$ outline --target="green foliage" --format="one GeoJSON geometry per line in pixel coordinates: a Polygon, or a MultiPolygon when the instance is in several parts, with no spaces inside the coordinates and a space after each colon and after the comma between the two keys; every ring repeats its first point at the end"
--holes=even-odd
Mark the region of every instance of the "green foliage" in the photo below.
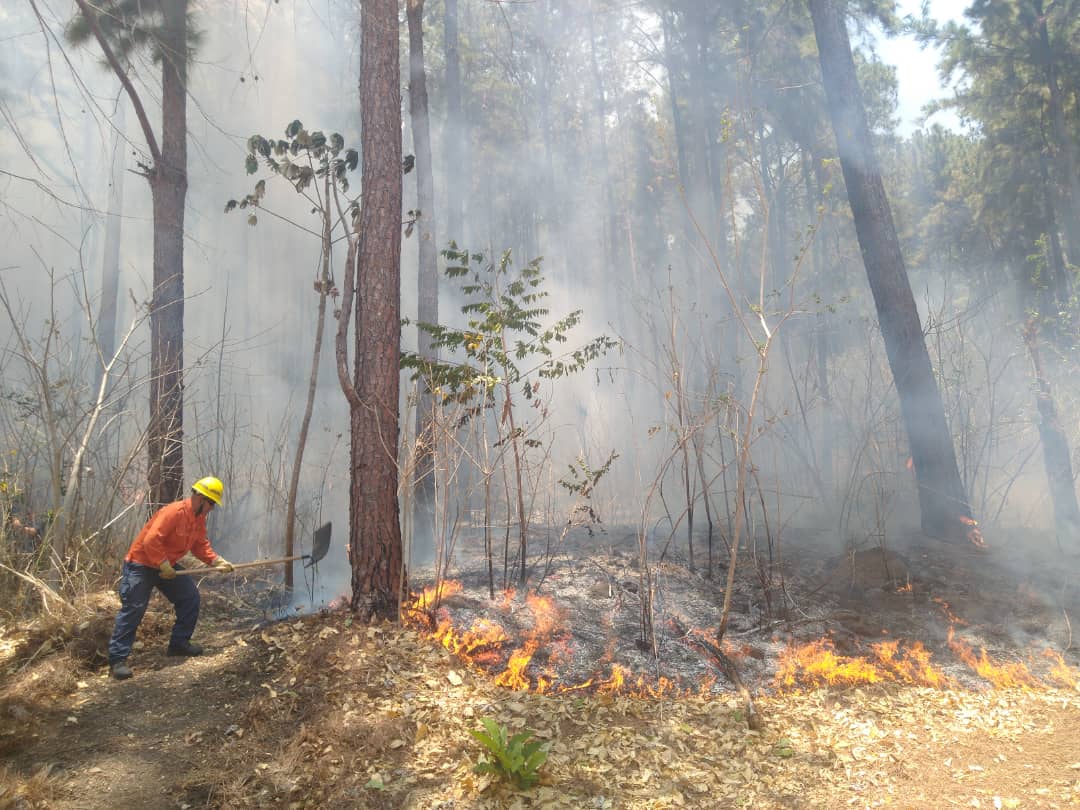
{"type": "MultiPolygon", "coordinates": [[[[261,160],[272,173],[285,179],[300,193],[306,192],[316,178],[330,177],[339,193],[346,194],[349,188],[348,173],[357,169],[360,154],[354,149],[346,149],[343,137],[335,132],[328,136],[321,131],[308,132],[300,120],[293,120],[285,129],[285,139],[275,139],[253,134],[247,141],[248,154],[245,159],[245,167],[248,174],[256,174],[261,160]]],[[[230,199],[225,206],[226,213],[238,208],[258,207],[266,193],[265,180],[260,180],[252,192],[240,200],[230,199]]],[[[347,208],[355,216],[359,208],[355,201],[349,201],[347,208]]],[[[319,207],[330,207],[330,200],[319,201],[319,207]]]]}
{"type": "MultiPolygon", "coordinates": [[[[163,53],[161,42],[164,23],[163,0],[99,0],[90,6],[96,11],[95,21],[118,57],[125,62],[129,62],[136,51],[149,50],[154,63],[160,63],[163,53]]],[[[84,46],[95,39],[88,19],[81,12],[77,11],[65,28],[65,38],[75,46],[84,46]]],[[[203,33],[195,26],[195,12],[193,8],[187,12],[187,61],[190,65],[193,56],[203,39],[203,33]]]]}
{"type": "Polygon", "coordinates": [[[476,773],[488,773],[510,782],[519,789],[526,789],[538,782],[540,769],[548,758],[547,744],[533,738],[533,733],[526,731],[509,736],[508,728],[489,718],[482,718],[484,730],[470,730],[470,734],[483,745],[486,757],[473,768],[476,773]]]}
{"type": "Polygon", "coordinates": [[[486,263],[483,254],[451,248],[442,252],[448,263],[444,275],[458,281],[467,300],[460,310],[468,318],[466,328],[421,323],[417,326],[429,335],[432,345],[446,353],[465,355],[463,361],[434,363],[411,352],[403,353],[401,365],[414,371],[413,379],[424,377],[444,402],[467,403],[475,398],[490,399],[497,384],[518,388],[527,400],[539,391],[540,379],[557,379],[585,369],[588,363],[619,345],[604,334],[577,348],[556,353],[569,340],[568,333],[581,322],[581,309],[546,325],[543,321],[550,313],[543,303],[547,296],[539,257],[516,271],[509,251],[504,252],[497,263],[486,263]]]}
{"type": "Polygon", "coordinates": [[[559,479],[558,483],[569,492],[584,498],[590,497],[600,479],[609,471],[612,464],[619,456],[617,452],[612,451],[607,460],[602,466],[594,470],[583,457],[579,456],[576,461],[576,465],[568,465],[568,478],[559,479]]]}

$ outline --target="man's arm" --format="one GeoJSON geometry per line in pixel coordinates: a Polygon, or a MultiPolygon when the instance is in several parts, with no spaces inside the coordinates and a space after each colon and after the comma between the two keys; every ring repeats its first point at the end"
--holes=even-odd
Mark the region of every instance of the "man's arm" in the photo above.
{"type": "Polygon", "coordinates": [[[199,521],[201,525],[201,535],[195,539],[191,549],[191,553],[200,560],[208,565],[214,565],[219,556],[213,549],[207,536],[205,525],[205,520],[199,521]]]}

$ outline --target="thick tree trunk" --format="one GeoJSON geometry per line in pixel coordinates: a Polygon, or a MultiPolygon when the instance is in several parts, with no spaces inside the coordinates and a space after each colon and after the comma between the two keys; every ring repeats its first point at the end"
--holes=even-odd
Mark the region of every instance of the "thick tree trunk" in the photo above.
{"type": "MultiPolygon", "coordinates": [[[[418,205],[421,213],[417,233],[419,258],[418,265],[418,320],[423,323],[438,324],[438,277],[435,201],[428,101],[423,45],[423,16],[424,0],[407,0],[410,57],[409,86],[410,115],[412,125],[418,205]]],[[[418,542],[426,544],[434,542],[436,486],[434,470],[434,400],[426,379],[421,379],[416,428],[417,444],[414,505],[414,536],[418,542]]],[[[437,362],[438,354],[427,331],[420,329],[418,333],[418,354],[425,360],[437,362]]]]}
{"type": "Polygon", "coordinates": [[[187,51],[187,1],[164,3],[165,21],[161,44],[163,52],[161,158],[153,168],[150,178],[154,227],[153,270],[153,295],[151,313],[151,366],[148,481],[152,503],[163,504],[178,499],[183,491],[183,326],[184,312],[183,245],[185,203],[187,187],[186,107],[187,51]]]}
{"type": "Polygon", "coordinates": [[[461,245],[467,244],[467,236],[463,231],[463,215],[465,196],[464,148],[464,130],[462,114],[460,61],[458,47],[458,0],[445,0],[444,17],[444,43],[446,110],[445,141],[445,161],[447,177],[447,238],[461,245]]]}
{"type": "Polygon", "coordinates": [[[377,615],[396,617],[405,580],[397,495],[398,477],[397,459],[400,339],[400,269],[402,194],[401,103],[399,79],[398,0],[363,0],[361,19],[361,64],[360,75],[362,190],[356,287],[354,387],[360,401],[351,409],[350,556],[352,571],[352,608],[365,620],[377,615]]]}
{"type": "Polygon", "coordinates": [[[971,512],[960,476],[939,390],[937,386],[880,173],[873,151],[843,12],[838,0],[809,0],[827,99],[857,234],[898,395],[916,475],[923,530],[929,534],[953,538],[964,537],[981,545],[981,538],[971,525],[971,512]]]}

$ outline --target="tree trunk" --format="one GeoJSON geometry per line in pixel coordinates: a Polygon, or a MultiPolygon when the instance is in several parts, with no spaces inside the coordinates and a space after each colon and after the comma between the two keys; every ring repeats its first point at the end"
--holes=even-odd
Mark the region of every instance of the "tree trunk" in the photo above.
{"type": "Polygon", "coordinates": [[[151,307],[151,366],[148,481],[153,504],[164,504],[178,499],[183,491],[183,329],[184,307],[183,252],[184,217],[187,186],[186,110],[187,48],[187,0],[162,4],[165,15],[161,46],[165,56],[162,62],[162,105],[161,158],[152,169],[150,179],[154,226],[153,273],[153,297],[151,307]]]}
{"type": "Polygon", "coordinates": [[[1080,537],[1080,506],[1077,501],[1068,439],[1061,425],[1049,383],[1044,375],[1037,344],[1038,325],[1033,318],[1025,324],[1024,339],[1030,355],[1037,384],[1036,404],[1040,415],[1039,430],[1050,494],[1053,506],[1055,527],[1059,544],[1063,548],[1062,539],[1066,539],[1071,548],[1080,537]]]}
{"type": "MultiPolygon", "coordinates": [[[[330,263],[333,247],[332,233],[333,219],[329,206],[331,197],[331,179],[328,173],[324,178],[324,198],[326,207],[323,211],[323,223],[321,268],[317,286],[319,296],[316,327],[309,374],[309,386],[291,472],[286,507],[284,557],[294,556],[295,539],[296,507],[303,460],[317,393],[321,349],[325,331],[327,297],[332,286],[330,271],[330,263]]],[[[286,589],[292,590],[294,586],[294,561],[285,562],[284,583],[286,589]]]]}
{"type": "Polygon", "coordinates": [[[396,617],[405,580],[397,495],[398,477],[397,459],[400,339],[400,271],[402,190],[401,105],[399,78],[398,0],[362,0],[360,92],[361,118],[362,190],[357,257],[354,381],[358,402],[351,408],[350,557],[352,572],[352,607],[365,621],[376,615],[396,617]]]}
{"type": "Polygon", "coordinates": [[[464,133],[461,97],[461,77],[458,47],[458,0],[445,0],[444,25],[445,88],[446,98],[445,155],[447,178],[447,237],[461,245],[466,243],[466,236],[463,232],[463,216],[465,193],[464,152],[463,145],[464,133]]]}
{"type": "Polygon", "coordinates": [[[108,362],[114,353],[120,266],[119,257],[122,226],[124,171],[124,155],[123,136],[126,105],[122,100],[118,100],[110,174],[110,184],[104,248],[102,262],[102,278],[96,332],[97,349],[102,362],[95,366],[95,389],[99,385],[104,374],[104,363],[108,362]]]}
{"type": "Polygon", "coordinates": [[[597,51],[595,24],[596,13],[591,0],[588,9],[588,29],[590,53],[590,68],[592,73],[594,98],[593,103],[597,131],[595,163],[602,175],[602,207],[605,213],[605,253],[603,257],[605,264],[606,272],[611,274],[612,281],[616,282],[622,270],[617,220],[618,215],[616,196],[613,188],[608,151],[606,124],[608,114],[605,88],[597,51]]]}
{"type": "Polygon", "coordinates": [[[971,526],[971,512],[960,476],[939,390],[936,383],[878,165],[874,154],[842,8],[837,0],[809,0],[814,25],[825,90],[856,231],[875,304],[906,427],[917,482],[923,529],[928,534],[953,538],[965,537],[981,545],[981,539],[971,526]]]}
{"type": "MultiPolygon", "coordinates": [[[[410,47],[409,96],[417,185],[418,206],[421,212],[418,224],[418,319],[421,323],[438,324],[438,277],[435,202],[427,88],[423,46],[423,16],[424,0],[406,0],[410,47]]],[[[420,396],[417,408],[416,437],[417,444],[414,507],[414,537],[423,543],[434,542],[436,490],[434,470],[434,401],[427,379],[420,380],[420,396]]],[[[418,352],[421,358],[434,363],[438,361],[438,354],[427,331],[418,329],[418,352]]]]}
{"type": "Polygon", "coordinates": [[[676,62],[674,43],[675,27],[671,11],[664,11],[662,15],[664,43],[664,63],[668,81],[668,90],[676,150],[677,165],[680,184],[685,188],[689,182],[687,162],[685,125],[683,121],[680,94],[678,90],[678,78],[680,71],[676,62]]]}
{"type": "MultiPolygon", "coordinates": [[[[1057,75],[1057,66],[1050,42],[1047,20],[1049,16],[1044,10],[1042,0],[1036,0],[1035,9],[1038,16],[1038,32],[1042,54],[1049,101],[1050,116],[1059,164],[1067,194],[1064,228],[1069,263],[1080,264],[1080,177],[1078,173],[1076,152],[1073,140],[1073,134],[1069,129],[1065,119],[1064,102],[1057,75]]],[[[1067,300],[1068,295],[1066,291],[1061,300],[1067,300]]]]}

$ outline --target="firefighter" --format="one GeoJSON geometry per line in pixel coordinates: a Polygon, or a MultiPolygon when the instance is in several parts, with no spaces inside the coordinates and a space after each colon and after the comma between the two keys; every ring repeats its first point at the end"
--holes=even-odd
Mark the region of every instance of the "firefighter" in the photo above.
{"type": "Polygon", "coordinates": [[[133,671],[127,663],[137,631],[146,611],[153,590],[156,586],[174,606],[176,617],[166,653],[170,656],[196,656],[202,654],[204,648],[190,640],[198,620],[200,597],[192,576],[177,576],[177,561],[189,552],[207,564],[230,573],[234,566],[213,550],[207,536],[206,517],[215,506],[222,505],[223,483],[215,477],[205,477],[193,483],[190,497],[164,506],[150,518],[132,544],[125,557],[119,588],[121,603],[108,649],[111,677],[122,680],[132,677],[133,671]]]}

